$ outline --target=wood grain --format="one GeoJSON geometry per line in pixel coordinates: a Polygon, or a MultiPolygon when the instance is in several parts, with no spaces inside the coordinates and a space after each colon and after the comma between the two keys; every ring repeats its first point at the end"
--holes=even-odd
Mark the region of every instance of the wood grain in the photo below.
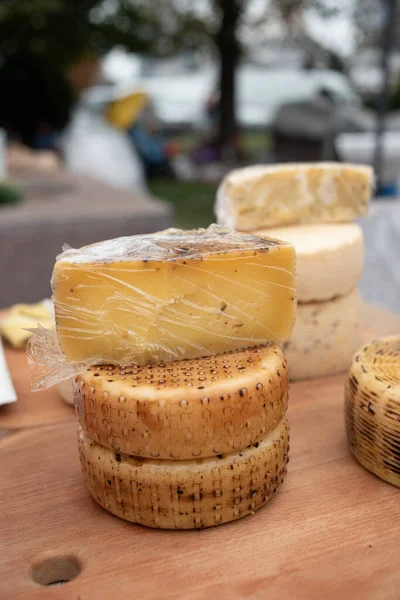
{"type": "Polygon", "coordinates": [[[91,500],[83,484],[76,451],[76,424],[72,422],[21,431],[1,441],[0,479],[3,483],[0,499],[3,518],[0,560],[0,597],[20,599],[52,598],[105,600],[112,598],[279,598],[316,600],[330,598],[394,599],[399,597],[398,543],[400,538],[400,512],[399,491],[365,471],[348,454],[343,423],[343,376],[293,385],[289,413],[292,434],[289,473],[281,491],[273,501],[254,515],[233,523],[198,532],[170,532],[153,530],[128,524],[106,513],[91,500]],[[30,579],[30,566],[47,554],[76,556],[82,565],[82,574],[62,588],[45,590],[30,579]]]}
{"type": "MultiPolygon", "coordinates": [[[[17,600],[44,599],[80,600],[157,599],[225,599],[240,598],[304,600],[336,599],[345,600],[397,600],[400,596],[400,572],[398,568],[398,550],[400,538],[400,492],[363,469],[349,454],[344,430],[343,399],[344,375],[292,384],[290,395],[291,450],[288,476],[277,498],[254,515],[229,524],[197,532],[158,531],[130,524],[108,514],[92,501],[83,483],[76,450],[76,423],[70,408],[57,398],[54,389],[43,393],[40,403],[47,406],[46,418],[57,422],[10,432],[0,440],[0,504],[2,511],[0,542],[0,598],[17,600]],[[44,588],[32,580],[32,568],[36,574],[44,560],[50,559],[58,579],[74,571],[71,559],[80,562],[82,572],[68,584],[55,588],[44,588]],[[68,417],[60,418],[59,407],[68,411],[68,417]],[[63,562],[65,556],[70,560],[67,572],[63,562]],[[57,414],[52,416],[51,405],[57,414]]],[[[10,364],[18,392],[26,394],[25,409],[35,420],[35,395],[30,394],[23,365],[23,355],[10,353],[10,364]]],[[[389,320],[392,324],[394,333],[398,322],[389,320]]],[[[26,415],[21,422],[31,423],[26,415]]],[[[370,331],[365,337],[377,337],[370,331]]]]}
{"type": "Polygon", "coordinates": [[[54,423],[66,420],[70,420],[74,418],[74,408],[65,403],[55,388],[32,393],[27,365],[27,359],[24,351],[11,349],[9,346],[5,346],[5,354],[7,362],[17,394],[18,399],[16,403],[0,406],[0,429],[18,429],[28,427],[34,427],[40,425],[54,423]]]}
{"type": "MultiPolygon", "coordinates": [[[[55,388],[32,393],[25,351],[13,349],[4,339],[4,347],[6,359],[17,395],[18,399],[16,403],[0,406],[0,432],[6,430],[13,430],[58,422],[74,418],[74,409],[65,403],[55,388]]],[[[6,317],[8,310],[0,310],[0,319],[6,317]]]]}

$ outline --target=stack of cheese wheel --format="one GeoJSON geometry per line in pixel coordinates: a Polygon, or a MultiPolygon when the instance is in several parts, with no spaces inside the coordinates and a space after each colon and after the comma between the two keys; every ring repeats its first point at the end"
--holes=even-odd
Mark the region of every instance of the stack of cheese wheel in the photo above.
{"type": "Polygon", "coordinates": [[[265,230],[259,234],[288,240],[295,245],[297,261],[298,301],[296,323],[290,340],[283,345],[289,364],[290,379],[295,380],[337,374],[347,370],[354,353],[362,343],[362,328],[360,320],[361,301],[357,288],[362,275],[364,248],[362,229],[358,224],[350,223],[337,224],[302,225],[265,230]]]}
{"type": "Polygon", "coordinates": [[[365,213],[371,193],[373,173],[369,167],[332,163],[320,163],[248,168],[232,172],[224,181],[219,189],[216,209],[220,222],[227,223],[242,231],[252,229],[255,234],[290,241],[296,248],[298,304],[296,323],[291,339],[284,346],[289,365],[290,378],[296,380],[334,374],[347,371],[353,355],[362,342],[362,332],[359,315],[361,302],[357,289],[363,270],[364,246],[361,226],[350,222],[365,213]]]}
{"type": "Polygon", "coordinates": [[[234,520],[253,512],[274,497],[286,473],[289,445],[287,420],[288,380],[286,359],[278,343],[290,337],[296,312],[295,274],[295,253],[292,245],[214,228],[184,232],[175,230],[105,242],[77,250],[67,250],[57,259],[52,280],[58,339],[69,362],[91,365],[74,379],[74,396],[79,422],[79,451],[83,474],[90,493],[102,507],[125,520],[153,527],[185,529],[206,527],[234,520]]]}

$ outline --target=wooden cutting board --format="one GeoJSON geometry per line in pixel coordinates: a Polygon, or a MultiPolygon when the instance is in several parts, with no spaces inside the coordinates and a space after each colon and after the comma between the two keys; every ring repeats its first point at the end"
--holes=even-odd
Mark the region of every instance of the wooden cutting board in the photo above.
{"type": "MultiPolygon", "coordinates": [[[[208,599],[257,598],[300,600],[350,599],[355,600],[398,599],[400,595],[400,572],[398,568],[398,551],[400,539],[400,491],[365,471],[349,456],[344,429],[343,406],[344,375],[292,384],[290,396],[291,451],[288,476],[279,494],[266,506],[253,515],[233,523],[197,532],[157,531],[126,523],[110,515],[92,501],[83,484],[76,449],[76,422],[71,408],[63,403],[54,388],[37,394],[30,393],[24,353],[7,350],[7,358],[19,396],[18,403],[0,411],[0,429],[9,428],[8,434],[0,440],[0,505],[2,514],[0,540],[0,599],[108,600],[194,598],[208,599]],[[60,587],[46,587],[40,584],[70,580],[60,587]]],[[[365,321],[382,335],[400,331],[399,319],[385,311],[366,306],[365,321]]],[[[366,341],[377,335],[366,330],[366,341]]]]}
{"type": "Polygon", "coordinates": [[[72,406],[66,404],[58,393],[56,388],[53,388],[32,393],[25,351],[21,350],[15,350],[5,345],[5,356],[17,394],[18,402],[0,406],[0,430],[8,429],[13,430],[28,427],[34,427],[40,425],[59,422],[64,420],[73,418],[74,410],[72,406]]]}
{"type": "Polygon", "coordinates": [[[0,502],[2,517],[0,544],[0,598],[20,600],[40,599],[91,600],[199,598],[206,599],[258,598],[299,600],[344,599],[355,600],[398,599],[400,595],[400,572],[398,565],[400,534],[400,491],[367,472],[352,459],[347,449],[343,415],[343,375],[293,384],[290,396],[291,451],[288,476],[279,494],[266,506],[253,515],[233,523],[201,531],[159,531],[129,524],[110,515],[94,503],[87,493],[81,477],[76,447],[76,424],[74,418],[57,424],[21,430],[0,439],[0,502]],[[32,575],[42,583],[74,578],[58,588],[43,587],[33,581],[32,575]]]}

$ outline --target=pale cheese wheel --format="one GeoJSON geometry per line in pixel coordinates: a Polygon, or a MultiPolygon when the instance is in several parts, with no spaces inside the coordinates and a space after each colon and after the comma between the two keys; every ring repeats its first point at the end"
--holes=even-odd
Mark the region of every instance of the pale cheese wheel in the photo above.
{"type": "Polygon", "coordinates": [[[364,244],[362,228],[356,224],[346,223],[348,224],[325,224],[303,225],[268,229],[256,232],[261,237],[275,238],[289,242],[294,245],[296,252],[297,274],[297,294],[298,302],[323,301],[330,300],[335,297],[347,295],[361,280],[364,258],[364,244]]]}
{"type": "Polygon", "coordinates": [[[228,522],[252,513],[271,499],[282,483],[287,469],[289,442],[288,426],[285,419],[261,441],[241,451],[211,458],[180,461],[141,459],[120,454],[99,445],[80,428],[78,433],[79,451],[83,475],[88,489],[94,500],[111,513],[125,520],[151,527],[170,529],[198,529],[228,522]]]}
{"type": "Polygon", "coordinates": [[[373,170],[370,166],[332,162],[319,162],[317,163],[305,163],[266,165],[256,165],[231,171],[223,180],[218,189],[215,208],[218,223],[242,231],[253,231],[267,227],[296,224],[348,222],[366,214],[374,185],[373,170]]]}
{"type": "Polygon", "coordinates": [[[211,456],[240,449],[263,438],[282,418],[287,408],[288,386],[286,360],[280,348],[274,344],[200,359],[193,359],[144,367],[125,367],[99,366],[91,368],[75,379],[74,390],[79,422],[90,437],[103,446],[128,454],[142,457],[168,459],[188,459],[211,456]]]}
{"type": "Polygon", "coordinates": [[[56,386],[57,390],[61,397],[66,403],[70,405],[74,405],[74,401],[73,386],[72,382],[69,378],[68,380],[61,382],[56,386]]]}
{"type": "Polygon", "coordinates": [[[346,371],[351,363],[353,354],[362,343],[362,328],[360,322],[361,301],[357,290],[353,290],[349,295],[325,302],[320,302],[298,305],[296,324],[291,339],[283,346],[288,362],[289,376],[291,380],[297,380],[332,375],[346,371]]]}
{"type": "Polygon", "coordinates": [[[400,336],[396,335],[378,340],[364,346],[355,354],[349,372],[345,393],[346,428],[351,452],[361,465],[382,479],[400,488],[400,336]]]}

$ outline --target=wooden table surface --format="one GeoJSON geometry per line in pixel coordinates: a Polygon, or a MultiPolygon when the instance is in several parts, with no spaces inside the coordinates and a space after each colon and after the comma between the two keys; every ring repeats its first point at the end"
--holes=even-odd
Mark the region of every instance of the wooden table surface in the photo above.
{"type": "MultiPolygon", "coordinates": [[[[26,366],[22,353],[7,351],[7,358],[22,404],[0,411],[0,428],[8,427],[9,431],[0,441],[0,503],[2,514],[0,541],[0,599],[116,600],[121,599],[196,598],[209,599],[253,598],[315,600],[335,598],[357,600],[396,599],[400,598],[400,571],[398,567],[400,536],[400,491],[362,469],[349,455],[344,428],[343,407],[344,375],[296,383],[291,386],[289,415],[291,435],[289,472],[280,492],[270,503],[255,514],[230,524],[199,531],[159,531],[129,524],[110,515],[94,503],[86,491],[80,472],[76,446],[76,423],[72,410],[51,390],[38,394],[29,394],[26,366]],[[80,573],[65,585],[58,587],[42,587],[33,577],[42,583],[72,578],[80,568],[80,573]]],[[[366,339],[400,331],[400,318],[367,306],[365,317],[373,331],[366,332],[366,339]]]]}

